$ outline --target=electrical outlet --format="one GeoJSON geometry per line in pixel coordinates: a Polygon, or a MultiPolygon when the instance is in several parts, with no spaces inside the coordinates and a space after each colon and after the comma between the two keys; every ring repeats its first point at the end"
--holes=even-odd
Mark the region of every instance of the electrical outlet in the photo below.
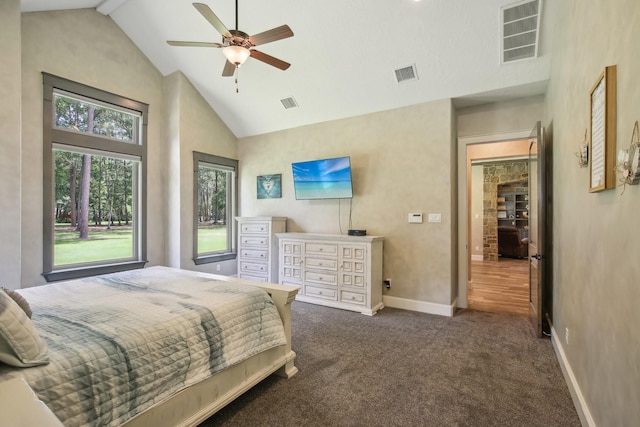
{"type": "Polygon", "coordinates": [[[385,279],[383,282],[386,288],[389,289],[390,289],[391,285],[391,279],[385,279]]]}
{"type": "Polygon", "coordinates": [[[569,328],[565,328],[565,342],[568,347],[569,344],[569,328]]]}
{"type": "Polygon", "coordinates": [[[221,271],[221,267],[220,264],[217,264],[216,267],[216,271],[219,272],[221,271]]]}

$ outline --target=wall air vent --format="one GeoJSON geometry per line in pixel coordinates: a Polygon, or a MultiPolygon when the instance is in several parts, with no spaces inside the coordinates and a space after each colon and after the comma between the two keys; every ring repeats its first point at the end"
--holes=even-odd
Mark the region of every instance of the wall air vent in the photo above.
{"type": "Polygon", "coordinates": [[[296,101],[293,97],[289,97],[280,100],[280,101],[286,110],[287,109],[298,107],[298,105],[296,101]]]}
{"type": "Polygon", "coordinates": [[[501,62],[505,63],[537,57],[538,53],[538,45],[542,0],[528,0],[506,6],[501,8],[501,38],[502,42],[501,57],[501,62]]]}
{"type": "Polygon", "coordinates": [[[394,72],[397,83],[401,83],[418,79],[418,76],[415,64],[410,66],[405,67],[394,70],[394,72]]]}

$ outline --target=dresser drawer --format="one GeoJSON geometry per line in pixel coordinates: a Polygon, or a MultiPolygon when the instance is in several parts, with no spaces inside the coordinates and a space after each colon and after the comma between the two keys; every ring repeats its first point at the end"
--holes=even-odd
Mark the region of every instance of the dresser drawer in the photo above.
{"type": "Polygon", "coordinates": [[[320,283],[330,285],[337,286],[337,277],[335,274],[329,273],[309,271],[305,271],[305,281],[320,283]]]}
{"type": "Polygon", "coordinates": [[[308,257],[305,260],[305,264],[307,268],[312,268],[325,269],[335,271],[337,271],[337,263],[338,263],[337,259],[328,259],[308,257]]]}
{"type": "Polygon", "coordinates": [[[269,239],[267,236],[263,237],[255,236],[246,236],[244,235],[240,237],[240,243],[242,248],[244,246],[263,247],[267,248],[269,245],[269,239]]]}
{"type": "Polygon", "coordinates": [[[323,243],[307,242],[305,246],[305,252],[308,254],[313,254],[317,255],[321,254],[327,256],[337,256],[338,252],[338,244],[323,243]]]}
{"type": "Polygon", "coordinates": [[[266,250],[259,250],[245,249],[241,249],[240,254],[243,259],[252,260],[268,260],[269,254],[270,253],[266,250]]]}
{"type": "Polygon", "coordinates": [[[268,282],[268,280],[267,276],[260,276],[248,274],[242,274],[242,273],[238,275],[239,278],[252,280],[262,282],[268,282]]]}
{"type": "Polygon", "coordinates": [[[326,299],[329,300],[337,300],[337,289],[331,289],[323,288],[312,286],[305,286],[305,295],[307,296],[326,299]]]}
{"type": "Polygon", "coordinates": [[[366,295],[364,294],[357,293],[345,291],[341,291],[340,294],[340,301],[348,303],[364,305],[366,304],[366,295]]]}
{"type": "Polygon", "coordinates": [[[252,274],[267,273],[268,269],[267,264],[263,264],[248,262],[240,262],[240,270],[239,274],[247,273],[252,274]]]}
{"type": "Polygon", "coordinates": [[[252,222],[250,223],[242,223],[240,229],[241,233],[264,234],[269,234],[269,223],[265,222],[252,222]]]}

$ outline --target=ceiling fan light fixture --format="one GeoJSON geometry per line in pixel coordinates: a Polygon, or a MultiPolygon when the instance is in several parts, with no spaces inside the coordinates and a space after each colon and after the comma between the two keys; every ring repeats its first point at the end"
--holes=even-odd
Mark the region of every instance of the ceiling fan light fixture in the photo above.
{"type": "Polygon", "coordinates": [[[223,48],[223,53],[229,62],[230,62],[238,67],[244,63],[248,59],[250,55],[250,50],[241,46],[235,46],[234,45],[223,48]]]}

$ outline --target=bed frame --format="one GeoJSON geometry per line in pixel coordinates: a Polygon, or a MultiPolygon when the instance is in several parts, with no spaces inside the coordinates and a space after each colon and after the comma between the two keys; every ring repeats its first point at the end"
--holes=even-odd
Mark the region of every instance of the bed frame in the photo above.
{"type": "Polygon", "coordinates": [[[290,378],[298,372],[294,364],[295,354],[291,348],[291,304],[298,291],[298,287],[252,281],[234,278],[233,283],[243,283],[264,289],[272,298],[282,319],[288,344],[270,349],[216,374],[175,394],[167,400],[135,416],[122,425],[128,427],[145,427],[153,425],[159,427],[196,426],[224,407],[246,391],[273,373],[285,378],[290,378]]]}

